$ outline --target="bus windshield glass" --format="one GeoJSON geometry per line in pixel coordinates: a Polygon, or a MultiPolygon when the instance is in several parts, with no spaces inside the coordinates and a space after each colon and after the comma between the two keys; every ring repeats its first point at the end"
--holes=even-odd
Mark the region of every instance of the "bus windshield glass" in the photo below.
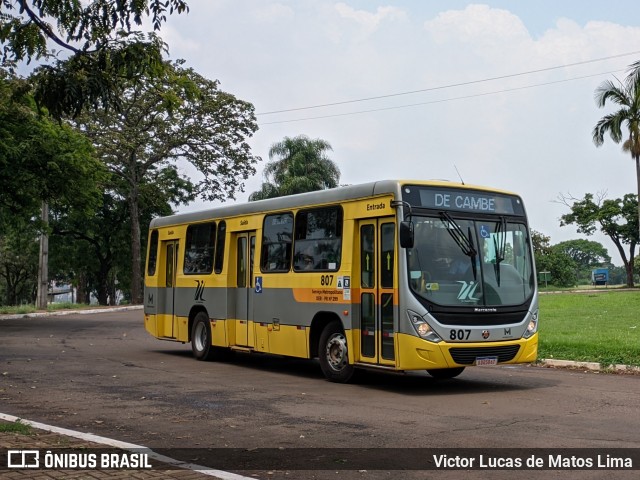
{"type": "Polygon", "coordinates": [[[476,219],[460,218],[443,212],[430,216],[413,216],[415,239],[413,248],[407,250],[409,281],[414,293],[432,303],[444,306],[469,306],[488,307],[521,305],[529,299],[535,288],[534,270],[530,250],[527,228],[524,222],[508,220],[503,216],[476,219]]]}

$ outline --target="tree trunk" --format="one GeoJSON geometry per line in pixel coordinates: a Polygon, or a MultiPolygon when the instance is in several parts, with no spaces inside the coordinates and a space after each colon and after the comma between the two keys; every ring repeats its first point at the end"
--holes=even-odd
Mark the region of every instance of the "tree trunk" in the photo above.
{"type": "Polygon", "coordinates": [[[636,168],[637,186],[637,192],[638,198],[637,196],[638,204],[638,220],[639,236],[638,238],[640,242],[640,156],[636,156],[635,159],[636,168]]]}
{"type": "Polygon", "coordinates": [[[111,306],[115,306],[117,303],[117,287],[115,275],[114,277],[109,279],[108,286],[108,299],[109,297],[108,304],[111,306]]]}
{"type": "MultiPolygon", "coordinates": [[[[638,241],[640,241],[640,156],[635,156],[637,186],[638,213],[638,227],[639,231],[638,234],[638,241]]],[[[632,254],[632,258],[630,260],[630,272],[627,272],[628,279],[627,282],[631,288],[634,286],[633,274],[634,272],[634,259],[632,254]]]]}
{"type": "Polygon", "coordinates": [[[625,263],[625,268],[627,279],[627,287],[632,288],[634,287],[634,281],[633,277],[634,269],[633,261],[625,263]]]}
{"type": "Polygon", "coordinates": [[[141,240],[140,225],[137,186],[133,186],[129,195],[129,199],[131,222],[131,243],[132,265],[131,300],[133,304],[142,304],[143,300],[142,295],[141,253],[140,238],[141,240]]]}
{"type": "Polygon", "coordinates": [[[79,304],[90,304],[90,297],[87,292],[87,284],[86,275],[84,272],[80,272],[76,280],[77,282],[77,289],[76,302],[79,304]]]}
{"type": "Polygon", "coordinates": [[[44,200],[42,203],[41,218],[43,225],[43,231],[40,236],[40,241],[39,264],[37,289],[36,308],[40,310],[46,310],[48,303],[48,235],[46,231],[48,224],[48,205],[44,200]]]}
{"type": "Polygon", "coordinates": [[[109,291],[108,286],[108,281],[107,274],[105,274],[105,269],[102,264],[98,274],[98,283],[97,294],[98,304],[104,306],[108,305],[108,295],[109,291]]]}
{"type": "Polygon", "coordinates": [[[6,276],[6,304],[10,306],[14,306],[18,304],[17,299],[17,289],[16,282],[13,281],[13,276],[11,271],[7,267],[6,276]]]}

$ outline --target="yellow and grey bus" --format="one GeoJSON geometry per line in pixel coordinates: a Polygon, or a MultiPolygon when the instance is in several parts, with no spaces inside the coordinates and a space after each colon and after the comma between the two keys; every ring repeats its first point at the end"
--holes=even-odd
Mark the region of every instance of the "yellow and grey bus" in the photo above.
{"type": "Polygon", "coordinates": [[[234,350],[317,359],[324,374],[330,381],[348,382],[358,367],[401,372],[424,369],[437,379],[458,376],[465,367],[525,363],[537,360],[538,299],[532,245],[524,204],[518,195],[494,189],[442,181],[395,181],[387,180],[155,218],[150,225],[145,274],[144,320],[146,330],[156,338],[191,344],[194,356],[201,360],[214,359],[234,350]]]}

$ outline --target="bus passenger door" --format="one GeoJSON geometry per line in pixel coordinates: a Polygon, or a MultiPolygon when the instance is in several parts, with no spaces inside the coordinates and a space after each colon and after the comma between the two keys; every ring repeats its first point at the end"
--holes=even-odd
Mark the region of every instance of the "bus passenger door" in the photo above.
{"type": "Polygon", "coordinates": [[[397,292],[395,285],[398,277],[395,273],[396,247],[395,220],[393,216],[378,219],[359,221],[359,235],[360,319],[360,329],[359,362],[383,365],[395,365],[395,342],[394,325],[397,325],[397,292]]]}
{"type": "Polygon", "coordinates": [[[158,304],[161,309],[162,319],[161,323],[162,327],[158,332],[158,336],[171,338],[175,338],[174,325],[175,314],[174,310],[176,281],[176,275],[179,251],[179,242],[175,240],[163,242],[163,255],[165,262],[165,289],[159,288],[159,294],[160,298],[158,304]]]}
{"type": "Polygon", "coordinates": [[[241,346],[254,346],[253,330],[249,328],[249,324],[253,319],[253,301],[254,289],[253,268],[255,253],[255,248],[256,236],[255,231],[251,232],[247,232],[236,235],[236,333],[235,344],[241,346]]]}

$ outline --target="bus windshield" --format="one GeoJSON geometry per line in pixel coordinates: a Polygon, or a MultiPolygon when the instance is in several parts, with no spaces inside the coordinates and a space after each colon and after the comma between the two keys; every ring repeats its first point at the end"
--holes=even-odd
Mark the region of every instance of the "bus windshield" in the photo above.
{"type": "Polygon", "coordinates": [[[445,306],[474,306],[483,307],[512,306],[524,304],[534,292],[535,286],[533,262],[531,257],[527,229],[524,223],[508,221],[502,216],[492,219],[457,219],[445,213],[438,216],[413,216],[415,239],[413,248],[407,250],[409,281],[411,288],[416,295],[435,304],[445,306]]]}

